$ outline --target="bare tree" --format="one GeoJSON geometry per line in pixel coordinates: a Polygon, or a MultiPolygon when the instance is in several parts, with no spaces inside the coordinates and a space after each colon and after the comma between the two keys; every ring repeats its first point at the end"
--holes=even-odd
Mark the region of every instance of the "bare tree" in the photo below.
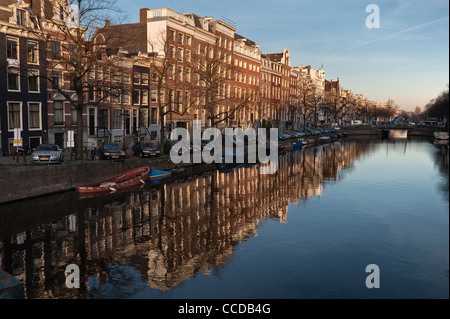
{"type": "Polygon", "coordinates": [[[347,110],[347,102],[346,98],[342,97],[339,91],[335,90],[326,93],[326,100],[324,104],[324,108],[328,114],[332,117],[334,123],[338,123],[339,120],[346,114],[347,110]]]}
{"type": "Polygon", "coordinates": [[[240,111],[250,107],[252,101],[257,108],[258,95],[255,93],[240,92],[238,87],[235,92],[232,85],[235,74],[231,53],[219,46],[216,41],[216,44],[209,47],[205,46],[202,53],[194,55],[194,73],[196,89],[196,97],[203,102],[204,108],[207,112],[211,127],[215,127],[220,123],[224,122],[239,116],[240,111]]]}
{"type": "Polygon", "coordinates": [[[156,93],[156,100],[159,117],[160,129],[160,141],[159,143],[161,152],[164,152],[164,145],[166,118],[169,114],[176,114],[183,116],[191,110],[196,110],[199,106],[195,103],[197,95],[192,80],[192,67],[179,69],[177,65],[178,59],[173,46],[171,46],[165,31],[161,31],[153,40],[154,42],[149,41],[151,62],[151,80],[154,86],[156,93]],[[180,90],[183,92],[189,92],[188,96],[185,94],[184,98],[180,98],[177,94],[180,90]]]}
{"type": "Polygon", "coordinates": [[[107,76],[101,78],[97,76],[89,78],[89,73],[98,70],[106,70],[117,63],[111,59],[104,59],[104,49],[111,38],[116,35],[104,33],[101,40],[94,38],[97,29],[113,16],[113,14],[119,12],[115,5],[115,0],[56,0],[52,2],[53,13],[42,16],[31,16],[32,23],[28,26],[27,31],[47,45],[43,49],[48,61],[47,68],[48,72],[38,75],[50,84],[52,89],[58,93],[75,108],[77,116],[76,141],[77,157],[82,158],[84,134],[83,117],[84,110],[87,105],[94,105],[102,102],[113,94],[118,94],[124,90],[124,86],[115,86],[107,76]],[[89,101],[88,95],[94,90],[97,94],[95,101],[89,101]],[[64,86],[64,78],[70,81],[70,88],[64,86]]]}

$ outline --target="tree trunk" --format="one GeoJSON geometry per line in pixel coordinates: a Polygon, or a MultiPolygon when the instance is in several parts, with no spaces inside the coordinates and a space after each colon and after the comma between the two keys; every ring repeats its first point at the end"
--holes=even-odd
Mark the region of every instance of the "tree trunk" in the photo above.
{"type": "Polygon", "coordinates": [[[76,107],[77,113],[77,118],[76,139],[75,143],[76,149],[76,159],[83,159],[83,136],[84,132],[83,121],[83,110],[84,106],[82,98],[79,97],[78,100],[76,107]]]}
{"type": "Polygon", "coordinates": [[[164,141],[165,133],[165,119],[164,112],[160,109],[159,113],[160,123],[160,150],[161,154],[164,154],[165,152],[165,139],[164,141]]]}

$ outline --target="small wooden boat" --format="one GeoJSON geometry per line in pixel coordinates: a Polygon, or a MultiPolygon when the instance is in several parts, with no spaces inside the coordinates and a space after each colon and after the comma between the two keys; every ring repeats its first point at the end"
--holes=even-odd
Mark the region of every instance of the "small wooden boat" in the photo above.
{"type": "Polygon", "coordinates": [[[435,139],[444,140],[448,140],[449,138],[449,133],[447,132],[434,132],[434,135],[435,139]]]}
{"type": "Polygon", "coordinates": [[[88,184],[84,186],[78,186],[76,191],[80,194],[89,194],[110,192],[114,192],[118,190],[129,188],[139,185],[145,185],[150,169],[147,167],[142,167],[140,168],[134,169],[104,180],[88,184]]]}
{"type": "Polygon", "coordinates": [[[317,143],[315,139],[306,139],[305,141],[307,146],[311,146],[316,144],[317,143]]]}
{"type": "Polygon", "coordinates": [[[150,170],[148,174],[148,178],[151,180],[159,179],[173,175],[171,171],[164,171],[153,169],[151,170],[150,170]]]}

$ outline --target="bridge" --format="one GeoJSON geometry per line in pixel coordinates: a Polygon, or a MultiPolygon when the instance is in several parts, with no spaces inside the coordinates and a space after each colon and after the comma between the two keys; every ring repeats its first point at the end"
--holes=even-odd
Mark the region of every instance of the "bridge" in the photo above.
{"type": "Polygon", "coordinates": [[[424,137],[434,138],[434,132],[439,131],[448,131],[448,129],[443,127],[429,126],[421,126],[401,125],[395,124],[397,125],[380,125],[374,126],[370,125],[366,126],[352,126],[343,128],[342,130],[348,131],[350,135],[383,135],[383,131],[407,131],[407,136],[424,137]]]}

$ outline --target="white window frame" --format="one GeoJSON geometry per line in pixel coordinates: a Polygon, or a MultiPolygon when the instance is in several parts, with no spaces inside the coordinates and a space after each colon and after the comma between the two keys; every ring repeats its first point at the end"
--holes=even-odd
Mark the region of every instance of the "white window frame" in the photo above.
{"type": "Polygon", "coordinates": [[[20,60],[20,46],[19,39],[15,37],[7,36],[6,39],[6,47],[5,45],[6,55],[7,59],[10,59],[18,61],[20,60]],[[8,58],[7,53],[7,48],[8,48],[7,44],[9,40],[16,42],[16,51],[17,55],[16,58],[8,58]]]}
{"type": "Polygon", "coordinates": [[[38,131],[42,130],[42,103],[40,102],[34,102],[32,101],[27,103],[28,107],[28,125],[29,131],[38,131]],[[37,128],[31,128],[30,121],[31,118],[30,113],[30,104],[38,104],[39,106],[39,127],[37,128]]]}
{"type": "Polygon", "coordinates": [[[14,128],[11,129],[10,127],[10,123],[9,118],[10,120],[9,113],[9,105],[12,103],[18,103],[20,106],[20,127],[19,127],[23,132],[23,103],[20,101],[7,101],[6,106],[7,104],[7,124],[8,132],[14,132],[14,128]]]}
{"type": "Polygon", "coordinates": [[[38,65],[40,64],[39,54],[39,42],[28,39],[27,40],[27,63],[30,64],[34,65],[38,65]],[[36,61],[29,61],[29,46],[30,44],[34,44],[33,45],[34,56],[36,57],[36,61]]]}
{"type": "Polygon", "coordinates": [[[39,74],[40,74],[39,70],[33,69],[34,70],[29,69],[27,72],[28,77],[27,75],[28,82],[27,80],[28,88],[28,92],[31,93],[40,93],[40,79],[39,74]],[[30,73],[32,73],[36,74],[37,84],[37,89],[36,91],[32,91],[30,87],[29,76],[30,73]]]}
{"type": "Polygon", "coordinates": [[[8,67],[7,70],[7,91],[10,92],[21,92],[21,74],[20,69],[12,67],[8,67]],[[18,71],[17,80],[17,85],[18,89],[10,89],[9,86],[9,69],[13,70],[17,70],[18,71]]]}

